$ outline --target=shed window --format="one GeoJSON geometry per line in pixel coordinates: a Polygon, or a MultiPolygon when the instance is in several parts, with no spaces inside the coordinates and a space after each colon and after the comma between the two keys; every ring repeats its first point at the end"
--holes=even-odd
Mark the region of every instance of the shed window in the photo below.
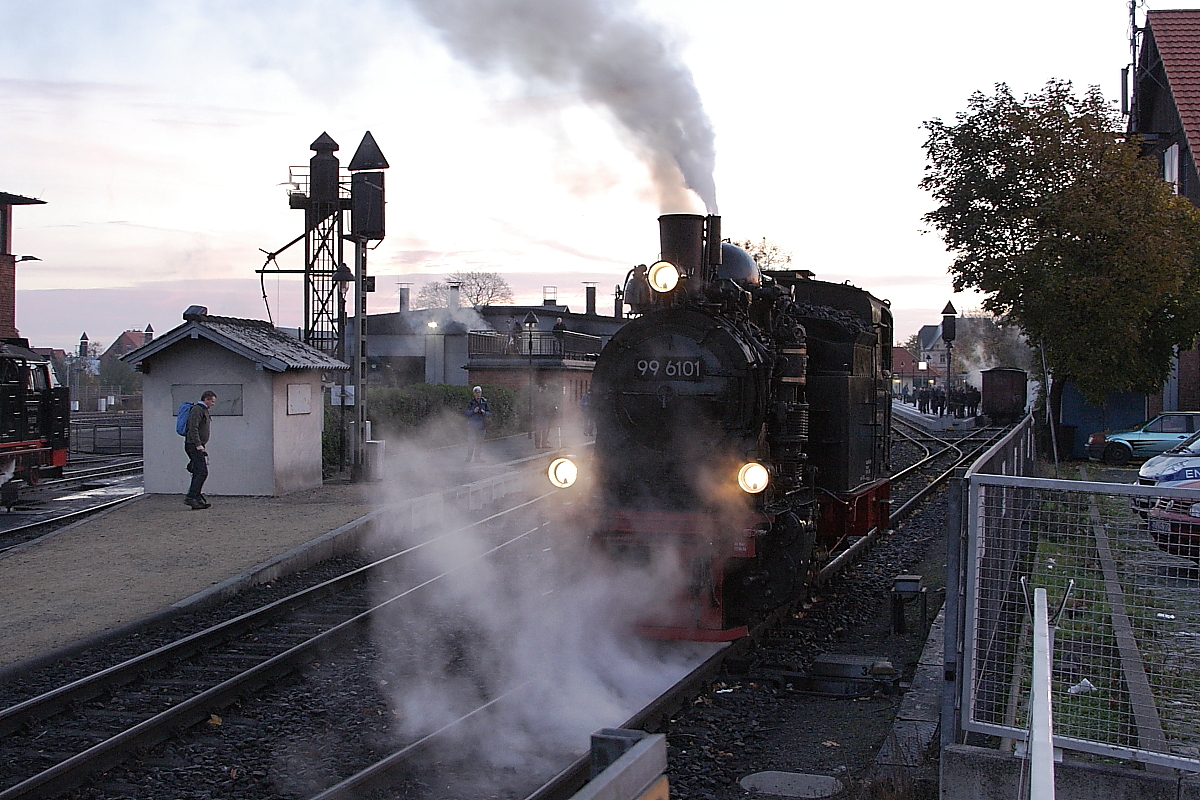
{"type": "Polygon", "coordinates": [[[311,414],[312,409],[312,384],[287,384],[287,415],[311,414]]]}

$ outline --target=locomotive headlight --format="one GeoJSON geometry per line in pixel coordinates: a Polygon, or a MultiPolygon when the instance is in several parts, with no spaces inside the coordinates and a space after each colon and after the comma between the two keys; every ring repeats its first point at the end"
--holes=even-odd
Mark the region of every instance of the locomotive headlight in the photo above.
{"type": "Polygon", "coordinates": [[[578,476],[578,467],[571,459],[560,457],[551,462],[547,473],[551,484],[557,488],[568,488],[574,484],[578,476]]]}
{"type": "Polygon", "coordinates": [[[737,480],[741,489],[748,493],[759,493],[765,489],[769,480],[769,474],[767,468],[758,462],[750,462],[745,464],[740,468],[737,480]]]}
{"type": "Polygon", "coordinates": [[[680,275],[677,266],[665,261],[659,261],[652,265],[646,274],[652,289],[660,293],[665,293],[674,289],[678,284],[680,275]]]}

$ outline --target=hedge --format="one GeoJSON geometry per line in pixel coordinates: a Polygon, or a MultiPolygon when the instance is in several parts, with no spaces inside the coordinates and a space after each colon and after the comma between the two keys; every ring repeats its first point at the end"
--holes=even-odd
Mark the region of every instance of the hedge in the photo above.
{"type": "MultiPolygon", "coordinates": [[[[404,387],[368,387],[368,416],[372,423],[372,436],[379,438],[417,438],[427,446],[438,447],[464,442],[466,425],[464,412],[472,395],[470,387],[435,384],[414,384],[404,387]]],[[[515,392],[502,387],[485,385],[483,390],[493,416],[488,420],[487,438],[496,438],[518,432],[525,421],[515,392]]],[[[340,451],[341,407],[327,406],[323,439],[323,459],[327,472],[337,467],[340,451]]]]}

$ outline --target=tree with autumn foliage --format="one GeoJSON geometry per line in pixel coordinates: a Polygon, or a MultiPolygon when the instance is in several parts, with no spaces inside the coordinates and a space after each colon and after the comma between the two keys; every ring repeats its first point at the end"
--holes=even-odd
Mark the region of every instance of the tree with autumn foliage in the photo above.
{"type": "Polygon", "coordinates": [[[950,268],[955,290],[976,289],[986,294],[984,308],[1019,326],[1032,345],[1042,347],[1053,381],[1049,400],[1057,420],[1064,381],[1073,382],[1090,402],[1100,404],[1108,391],[1158,391],[1169,373],[1174,347],[1190,347],[1200,331],[1200,212],[1161,179],[1156,160],[1141,157],[1140,141],[1120,133],[1120,119],[1095,86],[1077,98],[1069,82],[1056,80],[1019,101],[1005,84],[997,84],[994,96],[976,92],[952,125],[936,119],[925,123],[928,165],[921,185],[939,204],[923,218],[941,234],[954,259],[950,268]]]}

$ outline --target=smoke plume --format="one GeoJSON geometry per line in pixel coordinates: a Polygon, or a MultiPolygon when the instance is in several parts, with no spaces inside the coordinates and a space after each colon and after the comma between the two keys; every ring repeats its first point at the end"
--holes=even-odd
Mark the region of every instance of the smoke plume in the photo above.
{"type": "Polygon", "coordinates": [[[454,54],[483,73],[507,69],[526,82],[547,84],[578,94],[586,103],[608,110],[633,140],[650,170],[664,211],[678,211],[685,186],[701,198],[710,214],[717,211],[714,177],[715,152],[714,133],[689,68],[684,64],[663,27],[641,15],[632,0],[409,0],[412,6],[435,28],[454,54]]]}

